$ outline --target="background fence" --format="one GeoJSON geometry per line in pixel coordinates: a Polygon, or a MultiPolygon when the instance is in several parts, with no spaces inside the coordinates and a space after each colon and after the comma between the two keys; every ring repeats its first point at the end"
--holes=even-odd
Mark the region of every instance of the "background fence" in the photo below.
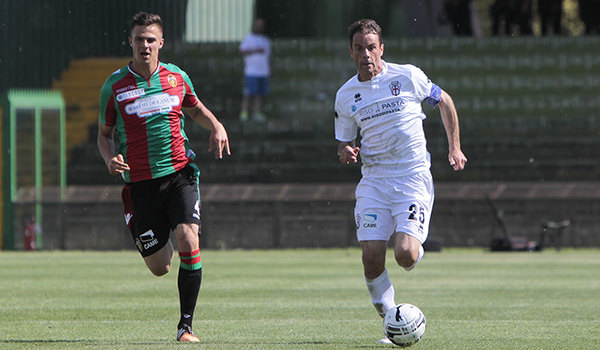
{"type": "MultiPolygon", "coordinates": [[[[600,187],[593,183],[437,183],[436,187],[436,199],[430,227],[430,238],[446,247],[489,247],[492,238],[504,236],[495,214],[502,215],[508,234],[540,242],[542,233],[546,235],[545,247],[600,247],[600,237],[597,230],[600,223],[600,187]],[[560,236],[556,230],[543,230],[544,222],[570,220],[571,224],[560,236]],[[495,212],[486,201],[486,196],[490,196],[499,212],[495,212]]],[[[212,249],[260,249],[310,247],[345,247],[358,245],[355,236],[353,183],[341,184],[204,184],[200,186],[202,201],[202,247],[212,249]]],[[[47,189],[43,201],[45,217],[44,244],[45,249],[135,249],[124,221],[120,196],[121,186],[69,186],[65,201],[60,201],[57,190],[47,189]]],[[[21,249],[24,239],[22,234],[35,202],[33,191],[23,190],[20,195],[16,208],[16,248],[21,249]]]]}

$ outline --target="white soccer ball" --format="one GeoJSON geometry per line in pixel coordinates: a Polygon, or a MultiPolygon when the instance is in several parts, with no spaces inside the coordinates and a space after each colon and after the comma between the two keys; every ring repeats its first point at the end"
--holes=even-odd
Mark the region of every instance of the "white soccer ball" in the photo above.
{"type": "Polygon", "coordinates": [[[416,305],[406,304],[400,304],[388,310],[385,315],[383,322],[384,333],[392,343],[401,347],[408,347],[418,342],[425,333],[426,321],[424,314],[416,305]]]}

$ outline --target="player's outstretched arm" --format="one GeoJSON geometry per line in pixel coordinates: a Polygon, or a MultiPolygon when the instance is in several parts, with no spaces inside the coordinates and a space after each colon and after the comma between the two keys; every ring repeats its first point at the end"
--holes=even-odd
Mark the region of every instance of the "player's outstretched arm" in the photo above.
{"type": "Polygon", "coordinates": [[[361,148],[355,147],[354,142],[340,142],[338,147],[338,151],[339,161],[343,164],[348,164],[357,163],[358,159],[358,154],[361,148]]]}
{"type": "Polygon", "coordinates": [[[109,127],[99,122],[99,127],[97,141],[99,151],[111,175],[116,175],[130,170],[129,165],[125,162],[122,154],[114,155],[114,144],[112,136],[114,127],[109,127]]]}
{"type": "Polygon", "coordinates": [[[215,158],[219,159],[223,158],[223,150],[228,154],[226,155],[231,155],[228,137],[227,133],[223,125],[217,119],[212,112],[199,101],[195,107],[189,108],[185,108],[185,112],[199,125],[204,128],[211,131],[209,142],[209,152],[215,149],[215,158]]]}
{"type": "Polygon", "coordinates": [[[459,171],[464,169],[467,159],[461,149],[459,123],[456,109],[452,99],[446,92],[442,90],[441,100],[439,103],[440,112],[448,140],[449,148],[448,161],[455,171],[459,171]]]}

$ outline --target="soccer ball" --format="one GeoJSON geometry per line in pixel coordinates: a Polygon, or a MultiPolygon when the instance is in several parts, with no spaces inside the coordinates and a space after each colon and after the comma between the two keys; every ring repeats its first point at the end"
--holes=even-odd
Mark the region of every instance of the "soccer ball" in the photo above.
{"type": "Polygon", "coordinates": [[[404,303],[406,304],[400,304],[388,310],[385,315],[383,322],[384,333],[391,342],[401,347],[408,347],[418,342],[424,334],[426,325],[426,320],[422,311],[414,305],[404,303]]]}

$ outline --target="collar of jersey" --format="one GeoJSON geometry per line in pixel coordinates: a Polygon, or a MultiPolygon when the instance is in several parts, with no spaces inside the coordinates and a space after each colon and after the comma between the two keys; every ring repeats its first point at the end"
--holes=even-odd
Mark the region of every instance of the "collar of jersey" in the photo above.
{"type": "MultiPolygon", "coordinates": [[[[134,71],[132,70],[131,65],[132,62],[130,62],[127,66],[128,71],[135,76],[145,80],[145,78],[134,71]]],[[[152,77],[159,71],[161,66],[161,62],[159,61],[156,70],[151,74],[151,78],[152,77]]]]}
{"type": "Polygon", "coordinates": [[[382,61],[383,67],[381,72],[367,81],[360,81],[358,78],[358,74],[356,75],[356,79],[359,84],[362,84],[369,85],[378,83],[387,72],[388,71],[388,67],[387,63],[383,60],[382,61]]]}

